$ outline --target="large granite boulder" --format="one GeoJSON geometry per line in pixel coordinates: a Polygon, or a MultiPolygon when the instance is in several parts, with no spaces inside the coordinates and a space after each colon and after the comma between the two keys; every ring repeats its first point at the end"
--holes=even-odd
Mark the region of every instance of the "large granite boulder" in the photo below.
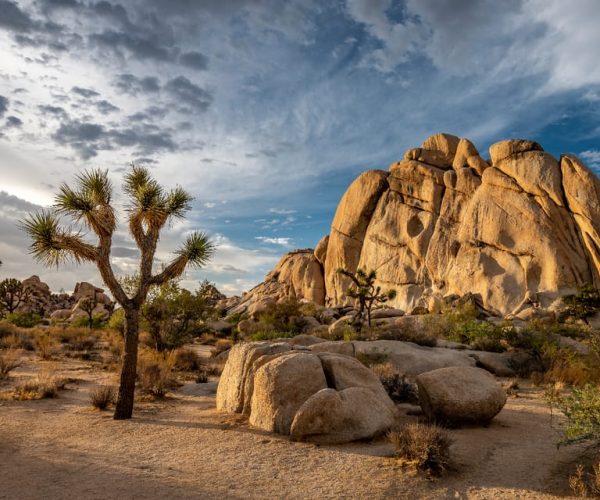
{"type": "Polygon", "coordinates": [[[491,374],[481,368],[467,367],[447,367],[424,373],[416,377],[420,404],[424,414],[428,419],[445,425],[458,426],[465,424],[476,425],[487,425],[502,409],[506,401],[506,393],[491,374]]]}
{"type": "Polygon", "coordinates": [[[353,272],[360,268],[377,270],[377,284],[384,289],[395,288],[398,295],[387,304],[405,312],[441,303],[444,297],[472,294],[486,311],[498,316],[516,315],[533,307],[547,309],[562,295],[573,292],[578,285],[593,283],[600,288],[600,179],[576,157],[567,154],[558,160],[533,141],[517,139],[498,142],[490,147],[490,162],[484,160],[470,141],[447,134],[437,134],[425,140],[421,147],[410,149],[401,160],[392,164],[387,171],[373,170],[364,172],[351,184],[338,205],[328,238],[322,240],[314,251],[301,257],[302,264],[292,266],[303,271],[287,273],[280,269],[288,256],[267,280],[251,296],[273,296],[279,301],[283,295],[308,298],[320,304],[336,306],[352,303],[346,294],[350,281],[336,272],[341,267],[353,272]]]}

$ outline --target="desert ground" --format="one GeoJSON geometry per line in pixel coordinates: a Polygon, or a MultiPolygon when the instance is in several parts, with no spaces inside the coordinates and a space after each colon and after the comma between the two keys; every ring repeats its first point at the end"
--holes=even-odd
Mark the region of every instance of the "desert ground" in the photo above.
{"type": "MultiPolygon", "coordinates": [[[[552,414],[543,397],[543,390],[521,380],[517,395],[512,395],[502,411],[487,428],[464,428],[449,431],[454,442],[451,448],[452,469],[442,478],[430,478],[416,473],[393,457],[393,450],[385,439],[334,446],[322,446],[293,442],[284,437],[251,428],[243,418],[218,412],[214,403],[218,379],[214,376],[206,383],[186,382],[163,400],[138,400],[133,420],[113,421],[111,411],[98,411],[89,404],[90,391],[102,384],[115,384],[115,374],[101,369],[94,363],[78,360],[42,361],[30,353],[24,362],[0,388],[4,390],[50,366],[56,374],[70,380],[57,398],[28,401],[0,401],[0,499],[69,498],[88,498],[390,498],[562,498],[571,496],[567,479],[584,450],[581,446],[565,446],[558,448],[560,415],[552,414]]],[[[199,354],[208,354],[208,348],[197,346],[199,354]]],[[[406,423],[418,417],[404,415],[406,423]]],[[[401,406],[405,413],[413,407],[401,406]]]]}

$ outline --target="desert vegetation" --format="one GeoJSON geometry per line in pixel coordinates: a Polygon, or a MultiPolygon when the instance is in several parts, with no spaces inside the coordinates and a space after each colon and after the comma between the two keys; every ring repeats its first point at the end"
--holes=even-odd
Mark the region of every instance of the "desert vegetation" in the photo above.
{"type": "Polygon", "coordinates": [[[167,192],[153,179],[146,168],[133,166],[124,179],[124,191],[128,199],[128,225],[132,236],[140,251],[140,269],[134,294],[128,296],[114,274],[110,259],[112,236],[116,228],[116,218],[115,209],[112,205],[112,187],[107,171],[92,170],[79,174],[75,180],[75,189],[64,183],[56,197],[54,210],[36,213],[23,220],[21,226],[32,240],[31,251],[37,260],[49,266],[57,265],[69,259],[78,262],[90,262],[96,264],[103,280],[124,312],[124,352],[119,389],[115,411],[115,419],[127,419],[132,417],[137,368],[140,311],[153,285],[160,286],[180,276],[188,265],[199,266],[207,262],[213,251],[213,246],[205,234],[196,232],[188,236],[173,261],[157,274],[153,274],[154,256],[161,231],[171,220],[183,218],[190,207],[191,196],[179,187],[167,192]],[[94,233],[98,240],[95,245],[83,239],[80,231],[60,226],[60,216],[65,216],[94,233]]]}

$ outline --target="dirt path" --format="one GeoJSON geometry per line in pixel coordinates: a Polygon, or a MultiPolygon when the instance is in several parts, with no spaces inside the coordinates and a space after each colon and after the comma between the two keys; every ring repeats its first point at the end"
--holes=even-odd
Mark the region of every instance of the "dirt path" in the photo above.
{"type": "Polygon", "coordinates": [[[216,381],[205,384],[186,384],[167,401],[138,404],[134,420],[114,422],[109,412],[92,411],[87,400],[90,389],[108,376],[104,373],[85,370],[72,361],[64,374],[81,379],[54,400],[14,402],[0,402],[0,498],[34,499],[131,498],[543,498],[556,498],[568,493],[565,479],[579,450],[574,448],[556,449],[556,433],[550,426],[550,414],[536,391],[511,400],[489,428],[450,431],[455,441],[451,451],[459,469],[444,479],[428,481],[403,468],[391,457],[391,448],[384,441],[329,447],[290,442],[286,439],[251,428],[237,418],[216,412],[214,397],[216,381]]]}

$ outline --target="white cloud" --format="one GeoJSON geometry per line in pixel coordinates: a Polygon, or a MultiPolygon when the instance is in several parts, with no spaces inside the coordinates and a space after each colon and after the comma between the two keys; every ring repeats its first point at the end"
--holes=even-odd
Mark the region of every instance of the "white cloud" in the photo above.
{"type": "Polygon", "coordinates": [[[297,212],[296,210],[289,209],[275,208],[270,208],[268,212],[280,215],[284,215],[293,214],[297,212]]]}
{"type": "Polygon", "coordinates": [[[216,205],[216,203],[212,202],[208,202],[204,203],[204,205],[205,207],[210,209],[215,207],[216,205]]]}
{"type": "Polygon", "coordinates": [[[272,237],[258,236],[254,238],[264,243],[283,246],[285,247],[289,247],[291,245],[292,239],[288,237],[272,237]]]}
{"type": "Polygon", "coordinates": [[[587,150],[580,153],[579,156],[588,163],[591,167],[600,168],[600,150],[591,149],[593,150],[587,150]]]}

